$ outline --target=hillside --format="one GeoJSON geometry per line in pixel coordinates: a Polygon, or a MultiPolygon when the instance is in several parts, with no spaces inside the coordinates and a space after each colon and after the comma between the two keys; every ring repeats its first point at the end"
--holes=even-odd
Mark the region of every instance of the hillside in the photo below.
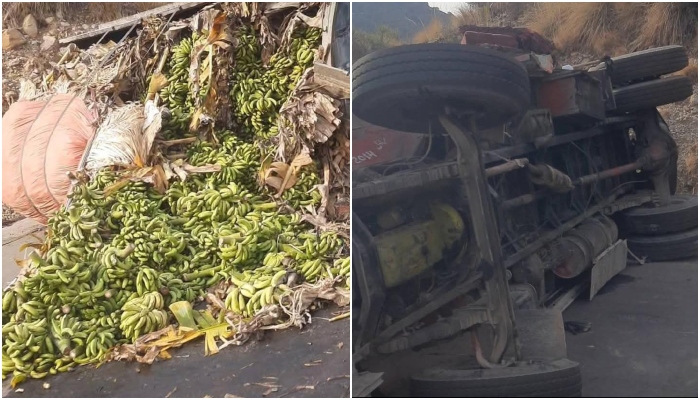
{"type": "Polygon", "coordinates": [[[451,19],[451,15],[443,12],[436,8],[430,7],[427,2],[407,3],[409,2],[398,2],[394,3],[353,3],[352,8],[352,13],[353,31],[374,32],[382,26],[388,27],[395,31],[401,41],[410,41],[413,37],[431,23],[431,21],[436,20],[447,22],[451,19]]]}

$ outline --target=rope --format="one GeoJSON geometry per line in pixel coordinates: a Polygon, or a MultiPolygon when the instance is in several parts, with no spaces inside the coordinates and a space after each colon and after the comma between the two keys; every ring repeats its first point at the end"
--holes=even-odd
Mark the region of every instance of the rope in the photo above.
{"type": "Polygon", "coordinates": [[[37,115],[37,116],[32,123],[24,138],[20,156],[20,163],[19,167],[20,179],[25,196],[29,201],[32,207],[39,215],[45,216],[36,206],[28,194],[26,185],[24,184],[23,173],[23,159],[24,151],[26,147],[27,140],[32,129],[34,125],[39,118],[50,102],[50,98],[44,105],[37,115]]]}
{"type": "MultiPolygon", "coordinates": [[[[47,141],[46,148],[48,150],[51,139],[56,130],[65,114],[68,109],[73,102],[76,98],[75,94],[70,100],[55,123],[47,141]]],[[[46,162],[47,158],[45,152],[44,157],[44,166],[43,170],[44,180],[46,190],[51,196],[54,203],[60,207],[60,204],[50,189],[48,183],[47,171],[46,162]]],[[[43,215],[46,217],[46,215],[42,214],[43,215]]]]}

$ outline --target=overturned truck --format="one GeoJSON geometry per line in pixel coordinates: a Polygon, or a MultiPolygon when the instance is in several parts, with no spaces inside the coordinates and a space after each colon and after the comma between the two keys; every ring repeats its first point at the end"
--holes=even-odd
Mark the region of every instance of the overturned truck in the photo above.
{"type": "Polygon", "coordinates": [[[668,127],[655,107],[685,99],[693,93],[688,78],[668,75],[687,66],[687,56],[682,46],[667,46],[602,60],[592,64],[561,68],[556,65],[551,42],[526,29],[465,27],[462,44],[437,43],[396,47],[368,55],[353,65],[353,154],[352,275],[354,396],[378,395],[436,397],[556,397],[581,396],[580,365],[567,358],[562,311],[586,290],[589,298],[626,266],[628,253],[654,261],[691,257],[697,255],[697,196],[675,195],[677,149],[668,127]]]}

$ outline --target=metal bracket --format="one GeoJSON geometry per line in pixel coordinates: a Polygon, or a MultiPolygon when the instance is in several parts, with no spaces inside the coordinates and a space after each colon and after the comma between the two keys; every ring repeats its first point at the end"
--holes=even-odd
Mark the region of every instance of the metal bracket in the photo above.
{"type": "MultiPolygon", "coordinates": [[[[485,171],[480,148],[475,136],[477,130],[475,120],[471,118],[471,130],[463,129],[457,119],[444,113],[438,118],[441,124],[455,143],[458,150],[458,167],[462,182],[462,193],[469,207],[469,218],[473,227],[474,240],[482,261],[482,265],[486,290],[495,330],[495,337],[488,361],[498,365],[509,344],[515,344],[515,328],[513,308],[511,303],[505,269],[502,263],[500,240],[497,230],[497,223],[492,203],[488,193],[485,171]]],[[[516,355],[519,359],[520,355],[516,345],[516,355]]]]}
{"type": "Polygon", "coordinates": [[[627,262],[627,240],[619,240],[609,247],[593,261],[593,266],[591,270],[591,282],[590,287],[589,300],[592,300],[598,292],[610,279],[626,268],[627,262]]]}

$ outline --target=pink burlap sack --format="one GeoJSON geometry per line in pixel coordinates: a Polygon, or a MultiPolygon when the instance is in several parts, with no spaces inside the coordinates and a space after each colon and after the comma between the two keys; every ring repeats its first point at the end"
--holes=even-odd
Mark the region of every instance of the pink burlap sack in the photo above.
{"type": "Polygon", "coordinates": [[[20,101],[12,104],[2,119],[2,178],[2,201],[16,212],[44,224],[65,202],[70,183],[67,172],[75,172],[88,143],[95,133],[96,127],[94,117],[80,98],[65,94],[52,96],[48,101],[20,101]]]}

